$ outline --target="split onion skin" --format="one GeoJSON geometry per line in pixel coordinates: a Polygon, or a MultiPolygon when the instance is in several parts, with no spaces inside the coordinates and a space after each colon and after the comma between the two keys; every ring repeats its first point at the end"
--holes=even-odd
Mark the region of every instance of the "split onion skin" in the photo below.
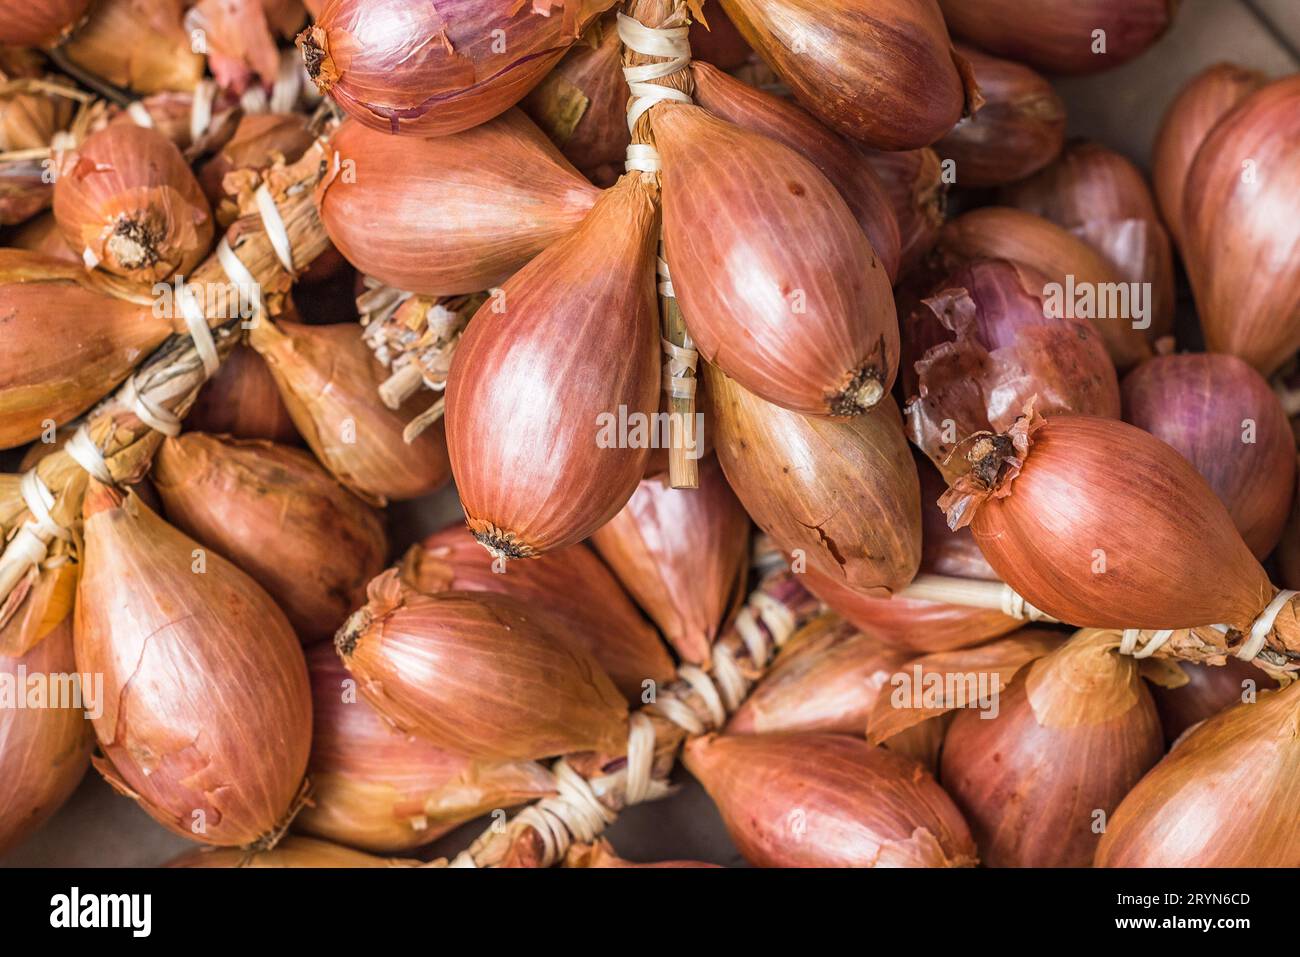
{"type": "Polygon", "coordinates": [[[1300,195],[1293,185],[1300,179],[1300,75],[1292,75],[1256,90],[1221,120],[1206,137],[1188,173],[1183,202],[1183,251],[1208,351],[1237,355],[1268,377],[1300,350],[1300,270],[1294,269],[1296,251],[1300,248],[1300,195]]]}
{"type": "Polygon", "coordinates": [[[1300,787],[1300,740],[1295,733],[1300,706],[1300,684],[1293,683],[1282,691],[1262,693],[1254,703],[1240,703],[1214,716],[1188,732],[1159,764],[1132,789],[1111,819],[1093,862],[1101,867],[1300,867],[1300,817],[1295,814],[1295,797],[1300,787]]]}
{"type": "Polygon", "coordinates": [[[814,0],[723,0],[723,8],[745,39],[790,86],[797,99],[831,128],[873,147],[886,150],[906,150],[927,146],[944,135],[961,117],[975,88],[966,64],[954,53],[943,16],[935,0],[837,0],[831,4],[814,0]]]}
{"type": "Polygon", "coordinates": [[[613,5],[613,0],[572,0],[525,4],[512,0],[449,0],[435,4],[412,4],[406,0],[328,0],[316,19],[297,39],[308,73],[322,94],[330,96],[346,113],[380,133],[440,136],[460,132],[487,121],[514,105],[544,78],[596,17],[613,5]]]}
{"type": "Polygon", "coordinates": [[[1029,5],[1018,0],[938,0],[949,28],[954,34],[997,55],[1021,61],[1049,73],[1086,74],[1110,69],[1139,55],[1158,40],[1171,25],[1179,0],[1037,0],[1029,5]],[[1093,52],[1094,34],[1098,30],[1105,31],[1105,52],[1093,52]]]}
{"type": "Polygon", "coordinates": [[[1123,385],[1125,420],[1155,435],[1180,452],[1206,480],[1228,510],[1240,534],[1257,558],[1262,561],[1279,542],[1291,509],[1296,482],[1296,442],[1288,419],[1270,385],[1250,366],[1233,356],[1209,353],[1160,356],[1141,365],[1127,376],[1123,385]]]}
{"type": "Polygon", "coordinates": [[[766,402],[725,377],[710,364],[705,368],[710,421],[715,434],[718,457],[730,485],[755,523],[772,538],[780,550],[798,560],[802,554],[810,571],[814,569],[847,586],[885,596],[906,586],[916,574],[921,552],[919,484],[895,404],[888,396],[871,412],[846,421],[806,417],[766,402]]]}
{"type": "Polygon", "coordinates": [[[701,355],[755,394],[788,410],[811,416],[854,416],[868,409],[892,386],[898,363],[897,322],[888,274],[844,200],[814,164],[783,144],[723,121],[694,106],[668,103],[653,112],[654,134],[663,162],[663,233],[674,285],[688,329],[701,355]]]}
{"type": "Polygon", "coordinates": [[[571,232],[584,220],[600,193],[568,163],[540,129],[519,110],[512,110],[477,128],[444,138],[394,137],[368,129],[354,120],[345,121],[332,136],[330,145],[341,172],[322,181],[315,195],[321,218],[333,244],[358,270],[404,291],[433,296],[469,294],[500,285],[529,260],[571,232]]]}
{"type": "Polygon", "coordinates": [[[639,701],[648,680],[664,686],[675,678],[675,665],[656,629],[647,622],[622,586],[588,544],[580,543],[542,555],[532,561],[507,563],[502,570],[459,522],[432,535],[410,550],[401,565],[403,581],[418,591],[432,595],[447,591],[483,591],[506,595],[563,620],[566,634],[593,656],[629,701],[639,701]]]}
{"type": "Polygon", "coordinates": [[[115,789],[136,799],[155,820],[175,833],[207,845],[243,846],[264,838],[289,822],[303,784],[311,738],[311,703],[305,659],[288,620],[258,584],[215,552],[206,550],[148,510],[131,492],[125,496],[92,482],[85,501],[85,556],[76,604],[75,641],[77,670],[104,676],[104,711],[93,723],[104,758],[94,762],[115,789]],[[201,575],[191,569],[200,554],[206,564],[201,575]]]}
{"type": "Polygon", "coordinates": [[[486,547],[508,558],[527,558],[583,540],[623,508],[646,470],[649,450],[629,434],[601,448],[602,417],[619,418],[621,409],[651,424],[660,405],[659,320],[653,280],[658,219],[650,186],[632,174],[604,194],[577,230],[552,246],[512,277],[473,317],[457,349],[448,380],[446,422],[452,468],[470,529],[486,547]]]}
{"type": "Polygon", "coordinates": [[[684,660],[697,666],[710,663],[712,646],[738,596],[748,564],[750,519],[730,488],[715,457],[710,457],[701,464],[697,489],[673,489],[662,479],[644,479],[625,507],[593,535],[590,542],[684,660]]]}
{"type": "Polygon", "coordinates": [[[763,867],[954,867],[974,865],[976,851],[966,824],[951,800],[918,762],[853,737],[829,734],[774,734],[747,736],[706,735],[689,740],[683,753],[686,766],[713,798],[738,849],[752,865],[763,867]]]}

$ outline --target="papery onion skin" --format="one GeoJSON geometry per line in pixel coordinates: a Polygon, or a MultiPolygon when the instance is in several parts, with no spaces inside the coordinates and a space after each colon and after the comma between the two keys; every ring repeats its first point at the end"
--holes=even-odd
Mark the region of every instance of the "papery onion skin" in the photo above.
{"type": "Polygon", "coordinates": [[[803,628],[782,648],[775,661],[725,727],[726,734],[766,734],[780,732],[822,732],[863,735],[871,708],[890,675],[909,658],[909,653],[859,632],[853,625],[833,615],[824,615],[803,628]]]}
{"type": "Polygon", "coordinates": [[[387,540],[379,513],[340,485],[306,452],[257,440],[232,440],[194,432],[163,441],[151,474],[170,521],[185,533],[214,549],[256,579],[280,605],[304,644],[330,637],[365,598],[367,583],[382,570],[387,556],[387,540]]]}
{"type": "Polygon", "coordinates": [[[897,323],[888,275],[844,200],[816,166],[787,146],[714,117],[699,107],[668,103],[652,113],[656,143],[663,160],[664,241],[674,285],[688,329],[701,355],[760,397],[789,410],[815,416],[853,416],[870,409],[892,385],[898,364],[897,323]]]}
{"type": "Polygon", "coordinates": [[[556,620],[535,614],[515,599],[487,592],[446,592],[431,596],[412,592],[391,569],[370,584],[370,602],[350,619],[334,642],[368,702],[398,728],[449,750],[481,759],[527,760],[585,750],[622,754],[627,746],[627,703],[593,658],[555,630],[556,620]]]}
{"type": "Polygon", "coordinates": [[[193,49],[193,39],[182,23],[187,0],[95,0],[87,18],[60,47],[70,61],[102,80],[144,95],[167,91],[192,91],[204,75],[205,57],[193,49]],[[142,34],[149,38],[141,43],[142,34]]]}
{"type": "Polygon", "coordinates": [[[962,457],[953,453],[958,443],[976,432],[1006,432],[1020,414],[1026,402],[1037,396],[1036,411],[1045,416],[1079,413],[1118,418],[1121,411],[1119,383],[1102,339],[1088,320],[1050,317],[1047,313],[1044,276],[1031,268],[1004,260],[976,260],[952,271],[934,284],[932,294],[906,316],[903,324],[904,386],[909,398],[905,411],[910,440],[926,453],[949,481],[955,478],[962,457]]]}
{"type": "Polygon", "coordinates": [[[690,860],[675,860],[646,863],[639,863],[626,860],[618,856],[608,842],[599,838],[594,844],[576,844],[571,847],[565,857],[564,864],[566,868],[671,868],[714,868],[722,865],[690,860]]]}
{"type": "Polygon", "coordinates": [[[343,484],[374,505],[383,505],[389,500],[404,500],[432,493],[448,481],[450,469],[442,423],[437,423],[408,444],[401,434],[423,400],[414,395],[399,411],[386,408],[375,390],[387,377],[387,371],[378,363],[353,323],[312,326],[282,321],[273,326],[262,320],[250,330],[250,341],[271,370],[295,426],[322,464],[343,484]]]}
{"type": "Polygon", "coordinates": [[[4,315],[5,360],[0,365],[0,448],[10,448],[38,438],[49,422],[62,425],[86,410],[123,380],[138,363],[173,331],[172,320],[156,317],[150,306],[128,302],[113,296],[86,273],[82,265],[26,251],[0,249],[0,315],[4,315]]]}
{"type": "Polygon", "coordinates": [[[1065,105],[1044,77],[1022,64],[988,55],[972,47],[958,45],[957,52],[970,64],[984,102],[975,113],[963,119],[932,146],[940,157],[955,162],[956,180],[961,186],[978,188],[997,186],[1023,179],[1049,164],[1060,152],[1064,142],[1066,116],[1065,105]]]}
{"type": "MultiPolygon", "coordinates": [[[[1106,259],[1089,245],[1048,220],[1009,207],[984,207],[964,214],[949,222],[941,232],[940,245],[952,265],[980,258],[1003,259],[1023,264],[1061,286],[1060,294],[1064,315],[1076,315],[1066,296],[1071,276],[1078,296],[1084,288],[1090,288],[1095,297],[1100,297],[1104,290],[1123,283],[1123,278],[1106,259]]],[[[1090,319],[1102,338],[1117,369],[1123,372],[1151,355],[1151,347],[1142,330],[1135,328],[1133,315],[1090,319]]]]}
{"type": "Polygon", "coordinates": [[[800,102],[833,129],[878,149],[905,150],[929,145],[946,133],[960,119],[975,88],[965,64],[955,55],[942,14],[934,0],[850,0],[830,5],[812,0],[723,0],[723,7],[746,41],[785,79],[800,102]]]}
{"type": "Polygon", "coordinates": [[[85,556],[76,604],[75,643],[78,670],[104,676],[104,710],[93,722],[105,758],[94,763],[116,789],[135,798],[154,819],[174,833],[207,844],[234,846],[255,842],[288,823],[303,785],[311,738],[311,704],[306,665],[299,643],[283,613],[253,580],[213,551],[205,550],[144,507],[132,493],[125,496],[92,482],[85,501],[85,556]],[[193,569],[202,556],[203,573],[193,569]]]}
{"type": "Polygon", "coordinates": [[[277,155],[290,163],[298,160],[315,139],[309,127],[308,118],[297,114],[245,114],[240,120],[232,136],[213,157],[204,162],[198,173],[199,182],[210,204],[215,210],[225,196],[223,178],[230,172],[242,169],[267,169],[277,155]]]}
{"type": "Polygon", "coordinates": [[[786,100],[750,86],[706,63],[695,63],[692,68],[697,103],[721,119],[778,141],[805,156],[825,175],[848,205],[892,281],[898,277],[901,239],[889,196],[867,160],[862,154],[802,109],[786,100]]]}
{"type": "Polygon", "coordinates": [[[809,418],[765,402],[726,377],[710,364],[705,369],[710,408],[707,414],[715,432],[718,458],[729,483],[756,524],[771,536],[781,551],[849,586],[886,595],[905,587],[915,575],[920,558],[919,486],[893,398],[885,397],[875,410],[847,421],[809,418]]]}
{"type": "Polygon", "coordinates": [[[659,321],[653,282],[657,217],[650,187],[637,175],[626,176],[603,195],[581,227],[527,264],[475,313],[456,351],[447,387],[446,421],[452,467],[469,526],[485,547],[508,558],[529,557],[585,539],[623,508],[645,471],[649,448],[632,431],[618,436],[619,421],[652,423],[660,402],[659,321]]]}
{"type": "Polygon", "coordinates": [[[1178,6],[1177,0],[1042,0],[1028,5],[1018,0],[938,0],[949,28],[954,34],[1000,56],[1020,60],[1048,73],[1085,74],[1110,69],[1137,56],[1159,39],[1169,27],[1178,6]],[[1093,52],[1098,39],[1095,31],[1104,31],[1105,51],[1093,52]]]}
{"type": "Polygon", "coordinates": [[[331,644],[322,642],[306,652],[313,690],[314,722],[310,776],[313,783],[312,803],[295,820],[294,829],[376,853],[404,851],[428,844],[463,822],[488,812],[553,794],[555,784],[549,772],[534,762],[480,763],[396,730],[356,692],[355,683],[339,660],[331,644]]]}
{"type": "Polygon", "coordinates": [[[613,5],[613,0],[543,0],[526,4],[513,0],[449,0],[434,4],[412,4],[403,0],[329,0],[316,19],[297,39],[309,74],[322,94],[327,94],[347,113],[378,132],[436,136],[455,133],[483,123],[510,108],[549,72],[595,17],[613,5]]]}
{"type": "Polygon", "coordinates": [[[897,152],[877,151],[862,147],[860,151],[877,174],[890,200],[900,232],[900,277],[912,273],[934,246],[944,221],[947,188],[937,152],[929,148],[897,152]]]}
{"type": "Polygon", "coordinates": [[[1265,75],[1228,63],[1220,63],[1208,68],[1186,84],[1168,108],[1156,136],[1151,161],[1154,189],[1164,220],[1175,240],[1181,244],[1183,228],[1183,198],[1187,177],[1199,148],[1214,126],[1239,103],[1266,82],[1265,75]]]}
{"type": "Polygon", "coordinates": [[[801,579],[810,591],[866,635],[891,645],[919,652],[937,652],[968,647],[1011,633],[1022,626],[1024,622],[996,611],[902,597],[878,597],[852,588],[810,567],[801,579]]]}
{"type": "Polygon", "coordinates": [[[580,543],[542,555],[534,560],[506,564],[503,572],[460,522],[432,535],[410,551],[402,563],[403,581],[418,591],[431,595],[447,591],[486,591],[514,597],[535,611],[543,610],[560,618],[567,624],[566,634],[592,655],[629,701],[639,701],[648,680],[664,686],[675,677],[675,666],[656,630],[645,620],[617,579],[586,544],[580,543]]]}
{"type": "Polygon", "coordinates": [[[945,739],[939,777],[971,827],[986,867],[1088,867],[1101,837],[1094,829],[1099,811],[1109,816],[1131,788],[1163,755],[1163,735],[1153,702],[1133,658],[1118,655],[1114,641],[1097,640],[1105,633],[1083,633],[1026,668],[999,697],[996,715],[971,707],[959,709],[945,739]]]}
{"type": "Polygon", "coordinates": [[[1235,354],[1269,377],[1300,348],[1300,273],[1293,264],[1300,242],[1300,193],[1293,187],[1300,177],[1300,74],[1268,84],[1242,101],[1208,134],[1189,171],[1183,201],[1183,251],[1208,351],[1235,354]]]}
{"type": "Polygon", "coordinates": [[[214,230],[211,210],[195,177],[178,149],[158,132],[134,125],[111,125],[93,134],[65,159],[54,186],[54,214],[71,248],[88,251],[97,265],[120,276],[143,283],[165,280],[174,273],[188,275],[208,253],[214,230]]]}
{"type": "Polygon", "coordinates": [[[544,249],[573,231],[588,213],[600,192],[576,172],[534,124],[516,109],[486,124],[456,136],[437,138],[394,137],[375,132],[354,121],[345,121],[331,138],[331,146],[340,163],[351,161],[350,171],[323,180],[316,199],[330,239],[356,268],[402,290],[436,296],[466,294],[497,286],[544,249]]]}
{"type": "MultiPolygon", "coordinates": [[[[52,700],[41,707],[0,707],[0,855],[38,829],[71,795],[87,770],[94,737],[82,713],[100,702],[86,696],[83,708],[52,707],[52,700]]],[[[49,676],[50,691],[55,694],[63,676],[78,672],[73,656],[72,619],[70,615],[50,628],[35,647],[20,657],[0,656],[0,674],[6,674],[20,696],[28,691],[19,681],[18,668],[23,668],[28,679],[37,676],[49,676]]]]}
{"type": "Polygon", "coordinates": [[[1072,414],[1045,421],[1030,436],[1030,447],[1019,472],[982,503],[962,509],[960,502],[945,501],[951,521],[969,519],[971,507],[977,509],[970,524],[985,557],[1003,580],[1028,601],[1059,620],[1106,628],[1171,629],[1217,624],[1246,630],[1275,594],[1266,574],[1240,537],[1226,509],[1206,482],[1177,451],[1143,430],[1119,421],[1072,414]]]}
{"type": "Polygon", "coordinates": [[[13,47],[42,46],[53,43],[70,30],[84,14],[90,4],[90,0],[45,0],[39,3],[25,2],[21,0],[5,0],[0,5],[0,44],[13,47]]]}
{"type": "Polygon", "coordinates": [[[1222,667],[1182,661],[1172,663],[1188,677],[1188,684],[1170,688],[1152,682],[1151,689],[1167,742],[1172,744],[1188,729],[1233,705],[1247,701],[1248,691],[1252,696],[1260,689],[1274,690],[1278,687],[1275,681],[1256,667],[1235,657],[1229,657],[1222,667]]]}
{"type": "Polygon", "coordinates": [[[1300,684],[1294,683],[1282,691],[1262,693],[1256,702],[1236,704],[1191,730],[1152,771],[1135,786],[1111,818],[1093,863],[1100,867],[1300,867],[1300,817],[1295,812],[1295,797],[1300,788],[1300,739],[1295,732],[1300,703],[1300,684]]]}
{"type": "Polygon", "coordinates": [[[228,434],[240,439],[263,439],[283,444],[300,444],[301,440],[269,368],[256,351],[240,343],[226,357],[216,375],[204,385],[185,420],[185,429],[218,434],[228,434]]]}
{"type": "Polygon", "coordinates": [[[1175,301],[1173,251],[1142,173],[1124,156],[1099,144],[1082,141],[1068,145],[1058,160],[1029,179],[1003,189],[1002,202],[1055,222],[1092,246],[1128,281],[1150,283],[1152,291],[1151,324],[1145,335],[1151,340],[1173,333],[1175,301]]]}
{"type": "Polygon", "coordinates": [[[760,867],[957,867],[975,864],[975,848],[964,820],[946,794],[917,762],[853,737],[829,734],[777,734],[748,736],[705,735],[687,742],[683,762],[714,799],[738,849],[750,863],[760,867]]]}
{"type": "Polygon", "coordinates": [[[1210,353],[1161,356],[1142,364],[1123,380],[1124,419],[1154,435],[1178,450],[1203,476],[1227,508],[1240,534],[1257,558],[1263,560],[1279,542],[1289,514],[1296,483],[1296,443],[1289,422],[1273,390],[1255,370],[1237,357],[1210,353]]]}
{"type": "Polygon", "coordinates": [[[716,459],[711,457],[699,467],[699,486],[694,489],[674,489],[661,479],[644,479],[622,510],[592,535],[592,545],[685,661],[701,666],[710,662],[712,644],[719,635],[748,567],[749,518],[729,486],[716,459]]]}
{"type": "Polygon", "coordinates": [[[241,848],[200,848],[172,860],[166,866],[170,868],[377,868],[422,866],[420,861],[378,857],[321,840],[289,834],[272,849],[252,852],[241,848]]]}

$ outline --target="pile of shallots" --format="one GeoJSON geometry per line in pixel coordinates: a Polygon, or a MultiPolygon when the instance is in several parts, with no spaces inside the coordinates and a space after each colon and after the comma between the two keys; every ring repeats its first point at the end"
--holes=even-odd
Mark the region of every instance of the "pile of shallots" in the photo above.
{"type": "Polygon", "coordinates": [[[1094,74],[1139,56],[1171,28],[1172,0],[41,0],[0,0],[0,449],[0,794],[0,853],[27,838],[76,790],[89,765],[166,829],[197,844],[176,866],[710,866],[698,861],[627,862],[603,833],[692,777],[706,790],[742,858],[757,866],[1300,867],[1300,518],[1296,498],[1300,395],[1300,74],[1273,78],[1225,63],[1193,76],[1167,108],[1147,173],[1104,143],[1066,139],[1067,111],[1046,74],[1094,74]]]}

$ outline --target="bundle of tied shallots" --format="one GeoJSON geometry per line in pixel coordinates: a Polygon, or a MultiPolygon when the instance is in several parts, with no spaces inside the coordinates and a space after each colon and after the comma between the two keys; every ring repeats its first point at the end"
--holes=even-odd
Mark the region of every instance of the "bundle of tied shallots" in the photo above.
{"type": "Polygon", "coordinates": [[[0,446],[9,450],[0,486],[0,852],[41,826],[94,769],[165,828],[199,845],[175,866],[709,866],[695,860],[632,864],[602,834],[693,776],[712,799],[738,852],[758,867],[1298,866],[1300,858],[1300,514],[1296,506],[1300,328],[1300,75],[1272,78],[1224,63],[1194,76],[1168,107],[1147,174],[1107,145],[1066,138],[1066,108],[1045,74],[1099,72],[1139,56],[1170,28],[1175,0],[446,0],[0,0],[0,446]],[[404,503],[440,493],[464,515],[431,534],[404,503]],[[476,818],[478,837],[429,846],[476,818]]]}

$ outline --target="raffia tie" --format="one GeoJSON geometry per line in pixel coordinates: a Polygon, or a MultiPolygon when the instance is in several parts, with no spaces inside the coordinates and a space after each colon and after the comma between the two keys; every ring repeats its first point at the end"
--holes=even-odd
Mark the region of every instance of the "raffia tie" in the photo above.
{"type": "Polygon", "coordinates": [[[1001,610],[1004,615],[1018,620],[1055,622],[1055,618],[1046,614],[1023,598],[1019,593],[1004,583],[1001,595],[1001,610]]]}
{"type": "MultiPolygon", "coordinates": [[[[629,130],[634,133],[638,120],[658,103],[670,101],[692,104],[692,99],[687,93],[651,81],[668,77],[689,68],[691,60],[688,26],[665,28],[651,28],[619,12],[617,25],[620,40],[630,50],[643,55],[664,58],[659,62],[624,67],[623,72],[631,93],[627,114],[629,130]]],[[[651,145],[635,143],[629,146],[625,166],[626,171],[658,172],[661,166],[657,151],[651,145]]]]}
{"type": "MultiPolygon", "coordinates": [[[[1249,661],[1257,657],[1264,648],[1267,638],[1282,610],[1300,591],[1283,589],[1277,592],[1274,597],[1252,624],[1243,643],[1233,654],[1239,659],[1249,661]]],[[[1119,651],[1137,658],[1150,657],[1175,634],[1175,630],[1162,630],[1154,632],[1141,648],[1137,647],[1143,632],[1138,629],[1126,629],[1123,634],[1119,651]]],[[[1225,633],[1231,630],[1225,624],[1209,626],[1225,633]]]]}

